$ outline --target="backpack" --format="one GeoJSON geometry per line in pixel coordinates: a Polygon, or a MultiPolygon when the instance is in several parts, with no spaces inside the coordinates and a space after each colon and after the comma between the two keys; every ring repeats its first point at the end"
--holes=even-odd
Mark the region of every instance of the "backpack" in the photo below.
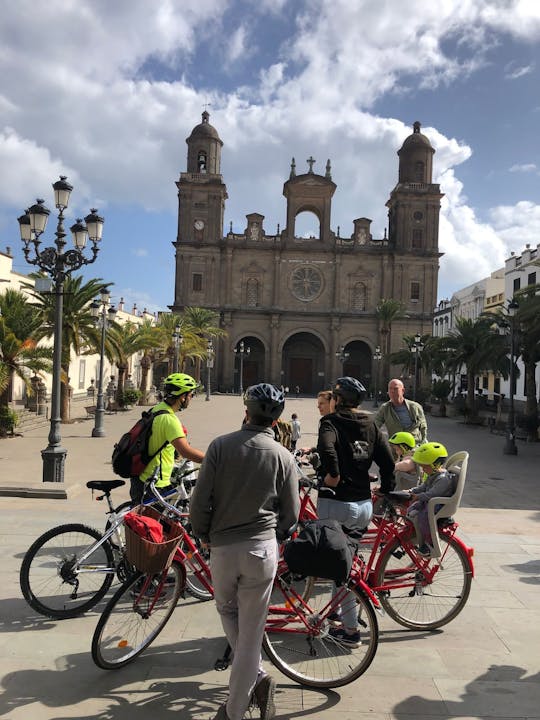
{"type": "Polygon", "coordinates": [[[346,536],[339,522],[331,519],[309,521],[297,536],[285,545],[283,556],[291,572],[304,576],[311,576],[330,579],[338,583],[344,583],[351,571],[355,546],[346,536]]]}
{"type": "Polygon", "coordinates": [[[165,410],[161,410],[154,413],[149,410],[142,412],[141,418],[137,422],[129,431],[123,434],[119,441],[115,444],[112,455],[112,463],[113,471],[122,478],[137,477],[142,473],[148,464],[168,443],[164,443],[155,453],[149,455],[148,446],[154,420],[157,416],[169,412],[165,410]]]}
{"type": "Polygon", "coordinates": [[[159,521],[151,516],[141,515],[135,512],[131,511],[124,516],[124,523],[138,535],[144,539],[154,543],[162,543],[164,539],[163,527],[159,521]]]}

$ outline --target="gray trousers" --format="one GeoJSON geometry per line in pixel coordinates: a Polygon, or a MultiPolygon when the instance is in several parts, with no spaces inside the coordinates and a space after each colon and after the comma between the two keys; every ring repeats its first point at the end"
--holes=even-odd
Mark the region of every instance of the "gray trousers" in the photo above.
{"type": "Polygon", "coordinates": [[[251,540],[223,546],[212,547],[211,558],[211,568],[216,604],[225,634],[233,652],[233,660],[230,674],[227,713],[230,720],[242,720],[247,709],[261,668],[261,647],[272,588],[278,561],[278,548],[276,539],[268,540],[251,540]]]}

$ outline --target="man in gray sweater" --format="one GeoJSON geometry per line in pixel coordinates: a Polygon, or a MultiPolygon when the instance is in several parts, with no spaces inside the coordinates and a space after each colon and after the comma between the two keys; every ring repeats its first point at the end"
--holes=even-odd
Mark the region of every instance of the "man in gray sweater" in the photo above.
{"type": "Polygon", "coordinates": [[[233,654],[227,703],[220,707],[214,720],[242,720],[253,695],[259,707],[261,720],[271,720],[275,714],[274,698],[275,682],[261,667],[261,646],[272,587],[278,560],[278,542],[286,538],[297,521],[299,509],[298,475],[292,454],[275,441],[271,426],[284,410],[284,393],[275,386],[264,383],[248,387],[245,393],[246,421],[240,430],[218,437],[210,444],[199,472],[198,480],[190,501],[190,518],[194,534],[211,547],[211,570],[217,608],[233,654]]]}

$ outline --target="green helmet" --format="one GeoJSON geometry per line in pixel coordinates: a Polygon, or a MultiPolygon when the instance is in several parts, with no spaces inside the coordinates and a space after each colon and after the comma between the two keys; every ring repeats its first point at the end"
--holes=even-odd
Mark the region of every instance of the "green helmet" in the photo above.
{"type": "Polygon", "coordinates": [[[414,437],[410,432],[401,431],[393,434],[389,439],[389,443],[396,445],[404,445],[412,449],[416,446],[416,442],[414,437]]]}
{"type": "Polygon", "coordinates": [[[173,397],[177,397],[186,393],[191,392],[197,389],[198,384],[194,378],[187,374],[183,373],[172,373],[164,379],[164,391],[166,396],[173,397]]]}
{"type": "Polygon", "coordinates": [[[429,442],[421,445],[416,449],[411,459],[416,463],[424,465],[433,466],[441,465],[448,456],[448,453],[446,449],[442,444],[435,442],[429,442]]]}

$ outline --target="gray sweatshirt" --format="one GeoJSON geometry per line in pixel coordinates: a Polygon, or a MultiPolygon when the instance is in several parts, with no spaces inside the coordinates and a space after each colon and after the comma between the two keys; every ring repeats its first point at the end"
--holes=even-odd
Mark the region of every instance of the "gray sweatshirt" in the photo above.
{"type": "Polygon", "coordinates": [[[457,476],[445,469],[442,469],[437,472],[429,476],[424,483],[408,490],[417,496],[415,500],[427,503],[432,497],[449,497],[454,494],[457,483],[457,476]]]}
{"type": "Polygon", "coordinates": [[[190,500],[190,518],[194,534],[204,542],[209,542],[215,546],[231,544],[251,539],[283,539],[298,519],[299,505],[298,474],[292,454],[275,440],[272,429],[245,423],[239,431],[218,437],[210,444],[200,469],[197,482],[190,500]]]}

